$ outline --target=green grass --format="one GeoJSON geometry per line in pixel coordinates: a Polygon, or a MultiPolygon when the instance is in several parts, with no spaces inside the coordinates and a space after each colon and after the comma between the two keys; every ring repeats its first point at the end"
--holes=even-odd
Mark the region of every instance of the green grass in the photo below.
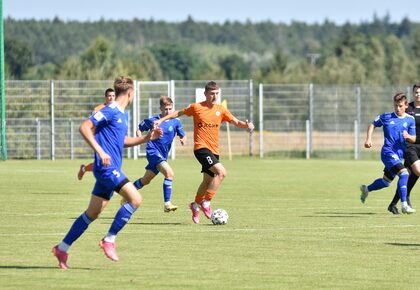
{"type": "MultiPolygon", "coordinates": [[[[100,218],[94,222],[70,250],[68,263],[71,269],[64,271],[57,268],[57,262],[50,252],[51,248],[61,240],[73,222],[87,206],[94,178],[88,174],[81,183],[75,178],[80,161],[0,161],[0,289],[297,289],[416,289],[420,282],[420,214],[393,216],[385,210],[394,193],[396,181],[390,188],[371,194],[363,206],[359,200],[358,186],[382,175],[382,164],[378,161],[302,160],[288,160],[236,158],[232,161],[223,160],[229,174],[213,201],[213,208],[225,208],[231,217],[226,226],[214,226],[202,216],[200,225],[193,224],[188,206],[201,179],[200,169],[194,158],[171,161],[175,174],[173,202],[181,207],[174,213],[162,213],[161,176],[142,191],[144,203],[118,237],[117,242],[120,261],[112,262],[105,257],[97,245],[108,229],[119,204],[119,197],[115,196],[100,218]]],[[[143,173],[145,159],[124,161],[123,171],[132,179],[143,173]]],[[[419,208],[418,187],[413,190],[412,202],[419,208]]]]}

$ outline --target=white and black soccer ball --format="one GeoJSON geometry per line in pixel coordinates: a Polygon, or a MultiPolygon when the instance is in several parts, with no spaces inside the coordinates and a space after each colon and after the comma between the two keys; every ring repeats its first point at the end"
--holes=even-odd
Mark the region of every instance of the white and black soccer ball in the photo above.
{"type": "Polygon", "coordinates": [[[217,209],[213,211],[211,215],[211,220],[214,225],[223,225],[227,223],[229,218],[229,216],[227,212],[223,209],[217,209]]]}

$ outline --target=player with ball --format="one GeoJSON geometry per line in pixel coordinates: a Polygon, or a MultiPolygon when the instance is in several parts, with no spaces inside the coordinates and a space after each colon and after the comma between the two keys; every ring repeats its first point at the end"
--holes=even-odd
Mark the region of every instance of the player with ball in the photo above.
{"type": "Polygon", "coordinates": [[[210,204],[218,189],[227,174],[226,170],[219,160],[219,132],[221,124],[224,121],[232,124],[239,128],[247,129],[251,131],[255,128],[251,122],[238,120],[227,108],[218,103],[220,87],[213,81],[211,81],[206,84],[204,93],[206,100],[200,103],[191,103],[188,107],[172,113],[154,122],[154,126],[158,126],[164,121],[182,116],[182,115],[193,116],[194,126],[194,154],[202,167],[203,178],[196,192],[195,200],[189,205],[192,212],[192,219],[194,223],[199,224],[199,214],[200,209],[209,220],[211,218],[212,212],[210,204]]]}

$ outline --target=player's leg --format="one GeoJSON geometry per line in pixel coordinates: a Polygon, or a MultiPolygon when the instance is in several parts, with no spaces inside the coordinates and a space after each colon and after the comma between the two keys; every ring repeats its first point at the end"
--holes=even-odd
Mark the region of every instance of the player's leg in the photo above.
{"type": "Polygon", "coordinates": [[[89,205],[86,211],[79,216],[75,221],[71,227],[69,231],[61,242],[53,248],[52,252],[57,258],[59,262],[59,267],[63,269],[68,269],[67,263],[68,251],[71,246],[85,231],[92,222],[99,216],[102,211],[108,204],[109,200],[98,196],[92,195],[89,205]]]}
{"type": "Polygon", "coordinates": [[[415,212],[415,210],[408,205],[407,200],[407,183],[409,178],[409,174],[407,169],[403,169],[402,168],[398,174],[399,178],[398,183],[398,191],[400,195],[401,204],[402,210],[402,212],[406,214],[410,214],[415,212]]]}
{"type": "MultiPolygon", "coordinates": [[[[149,184],[156,175],[153,171],[147,169],[143,177],[140,178],[136,180],[133,184],[137,190],[138,190],[149,184]]],[[[122,205],[126,203],[128,201],[126,201],[123,196],[120,203],[122,205]]]]}
{"type": "Polygon", "coordinates": [[[212,172],[208,173],[207,172],[203,172],[203,178],[198,188],[196,194],[195,199],[194,201],[190,203],[190,208],[192,212],[192,219],[194,223],[198,224],[199,222],[199,215],[200,207],[205,198],[205,196],[207,192],[208,187],[210,183],[214,177],[212,172]]]}
{"type": "Polygon", "coordinates": [[[214,154],[207,148],[204,148],[194,151],[195,156],[202,166],[203,179],[197,191],[194,203],[189,204],[193,214],[193,221],[198,224],[197,220],[199,208],[201,209],[207,218],[211,218],[211,208],[210,203],[216,192],[221,183],[226,175],[226,171],[222,164],[219,161],[219,156],[214,154]]]}
{"type": "Polygon", "coordinates": [[[379,190],[386,187],[389,187],[391,183],[394,178],[395,174],[393,176],[385,167],[383,177],[381,178],[376,179],[374,182],[369,185],[361,185],[360,188],[361,193],[360,198],[360,199],[363,204],[366,200],[368,196],[369,192],[379,190]]]}
{"type": "Polygon", "coordinates": [[[104,251],[105,255],[112,260],[116,261],[119,259],[115,249],[115,244],[116,236],[127,223],[131,217],[140,205],[142,201],[142,197],[141,196],[133,184],[125,177],[119,184],[115,190],[117,192],[127,201],[125,204],[120,207],[116,214],[109,230],[105,237],[100,241],[100,246],[104,251]]]}
{"type": "Polygon", "coordinates": [[[163,188],[164,208],[164,212],[166,212],[175,211],[178,207],[175,205],[171,204],[172,189],[174,173],[168,162],[164,161],[163,161],[157,165],[157,169],[164,175],[163,188]]]}
{"type": "Polygon", "coordinates": [[[90,163],[86,165],[82,164],[79,169],[78,175],[78,179],[81,180],[86,172],[89,171],[93,171],[93,163],[90,163]]]}
{"type": "Polygon", "coordinates": [[[412,207],[411,200],[411,192],[418,179],[420,175],[420,161],[418,153],[415,155],[417,156],[417,160],[413,162],[412,161],[411,167],[410,165],[411,170],[407,185],[407,203],[408,203],[410,207],[412,207]]]}

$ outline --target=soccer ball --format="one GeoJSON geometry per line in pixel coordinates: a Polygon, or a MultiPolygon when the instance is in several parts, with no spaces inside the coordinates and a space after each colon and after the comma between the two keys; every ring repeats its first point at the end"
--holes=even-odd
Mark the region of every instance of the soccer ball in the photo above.
{"type": "Polygon", "coordinates": [[[229,216],[227,212],[223,209],[217,209],[213,211],[211,215],[211,220],[214,225],[223,225],[227,223],[229,218],[229,216]]]}

